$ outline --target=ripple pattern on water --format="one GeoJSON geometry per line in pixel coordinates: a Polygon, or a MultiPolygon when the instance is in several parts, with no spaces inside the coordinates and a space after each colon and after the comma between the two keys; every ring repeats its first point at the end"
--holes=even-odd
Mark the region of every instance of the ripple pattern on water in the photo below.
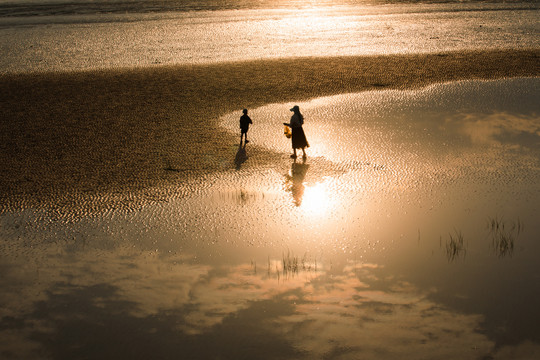
{"type": "MultiPolygon", "coordinates": [[[[358,239],[368,239],[380,230],[386,218],[418,211],[433,211],[467,203],[494,202],[499,207],[511,201],[525,204],[523,211],[532,208],[539,194],[538,106],[534,99],[539,89],[538,79],[516,79],[491,82],[462,82],[433,86],[420,91],[378,91],[322,98],[299,104],[305,116],[305,130],[311,144],[306,162],[289,160],[290,141],[283,136],[281,123],[288,121],[292,104],[275,104],[249,110],[254,123],[249,133],[251,141],[246,148],[246,160],[238,167],[230,166],[225,171],[183,177],[180,182],[120,196],[132,202],[125,208],[110,200],[120,195],[113,192],[94,195],[80,194],[79,211],[50,211],[30,208],[17,214],[3,213],[1,227],[5,238],[20,244],[53,243],[59,239],[76,247],[90,246],[103,249],[131,244],[147,249],[157,248],[168,251],[222,243],[258,246],[277,244],[281,246],[298,241],[309,243],[327,243],[336,248],[358,246],[358,239]]],[[[239,111],[222,117],[222,125],[232,133],[238,133],[239,111]]]]}

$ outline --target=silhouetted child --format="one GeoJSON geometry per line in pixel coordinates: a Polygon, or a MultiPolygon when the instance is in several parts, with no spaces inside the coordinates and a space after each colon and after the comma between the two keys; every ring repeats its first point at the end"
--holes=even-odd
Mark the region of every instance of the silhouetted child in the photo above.
{"type": "Polygon", "coordinates": [[[243,109],[243,114],[240,118],[241,139],[240,145],[242,142],[243,137],[245,139],[245,143],[246,143],[250,142],[247,139],[247,133],[249,129],[249,125],[253,123],[250,117],[247,115],[248,111],[247,109],[243,109]]]}

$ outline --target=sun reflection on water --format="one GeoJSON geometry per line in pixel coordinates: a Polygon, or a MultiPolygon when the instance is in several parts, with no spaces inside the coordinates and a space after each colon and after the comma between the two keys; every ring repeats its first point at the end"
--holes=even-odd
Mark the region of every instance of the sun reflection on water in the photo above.
{"type": "Polygon", "coordinates": [[[317,216],[321,216],[328,213],[335,205],[337,199],[331,196],[331,191],[329,183],[332,179],[330,178],[314,182],[305,180],[310,165],[305,163],[300,163],[294,162],[285,178],[285,190],[291,193],[293,205],[301,210],[303,214],[310,217],[317,216]]]}
{"type": "Polygon", "coordinates": [[[306,186],[304,193],[303,200],[301,205],[301,209],[310,215],[322,215],[328,212],[332,205],[331,197],[329,195],[327,184],[323,182],[324,183],[317,183],[311,186],[306,186]]]}

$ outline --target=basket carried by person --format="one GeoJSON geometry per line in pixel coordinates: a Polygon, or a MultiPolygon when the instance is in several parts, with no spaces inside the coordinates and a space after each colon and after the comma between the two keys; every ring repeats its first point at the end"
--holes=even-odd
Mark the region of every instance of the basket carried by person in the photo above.
{"type": "Polygon", "coordinates": [[[291,138],[292,137],[292,133],[291,129],[287,126],[284,126],[284,134],[287,138],[291,138]]]}

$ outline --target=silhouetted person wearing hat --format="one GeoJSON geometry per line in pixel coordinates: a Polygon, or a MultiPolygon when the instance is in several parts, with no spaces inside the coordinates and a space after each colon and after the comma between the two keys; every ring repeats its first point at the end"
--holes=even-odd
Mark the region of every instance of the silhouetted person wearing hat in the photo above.
{"type": "Polygon", "coordinates": [[[240,118],[241,139],[240,145],[241,143],[242,145],[242,139],[245,139],[244,145],[245,144],[249,142],[249,140],[247,140],[247,133],[249,129],[249,125],[253,123],[251,119],[247,114],[248,114],[248,110],[247,109],[243,109],[243,114],[240,118]]]}
{"type": "Polygon", "coordinates": [[[291,136],[293,152],[291,158],[297,158],[296,149],[302,149],[303,153],[303,158],[306,158],[305,148],[309,146],[304,132],[302,126],[304,122],[304,117],[300,112],[299,108],[296,104],[295,106],[289,110],[294,112],[291,118],[290,123],[282,123],[286,126],[289,126],[292,131],[292,138],[291,136]]]}

